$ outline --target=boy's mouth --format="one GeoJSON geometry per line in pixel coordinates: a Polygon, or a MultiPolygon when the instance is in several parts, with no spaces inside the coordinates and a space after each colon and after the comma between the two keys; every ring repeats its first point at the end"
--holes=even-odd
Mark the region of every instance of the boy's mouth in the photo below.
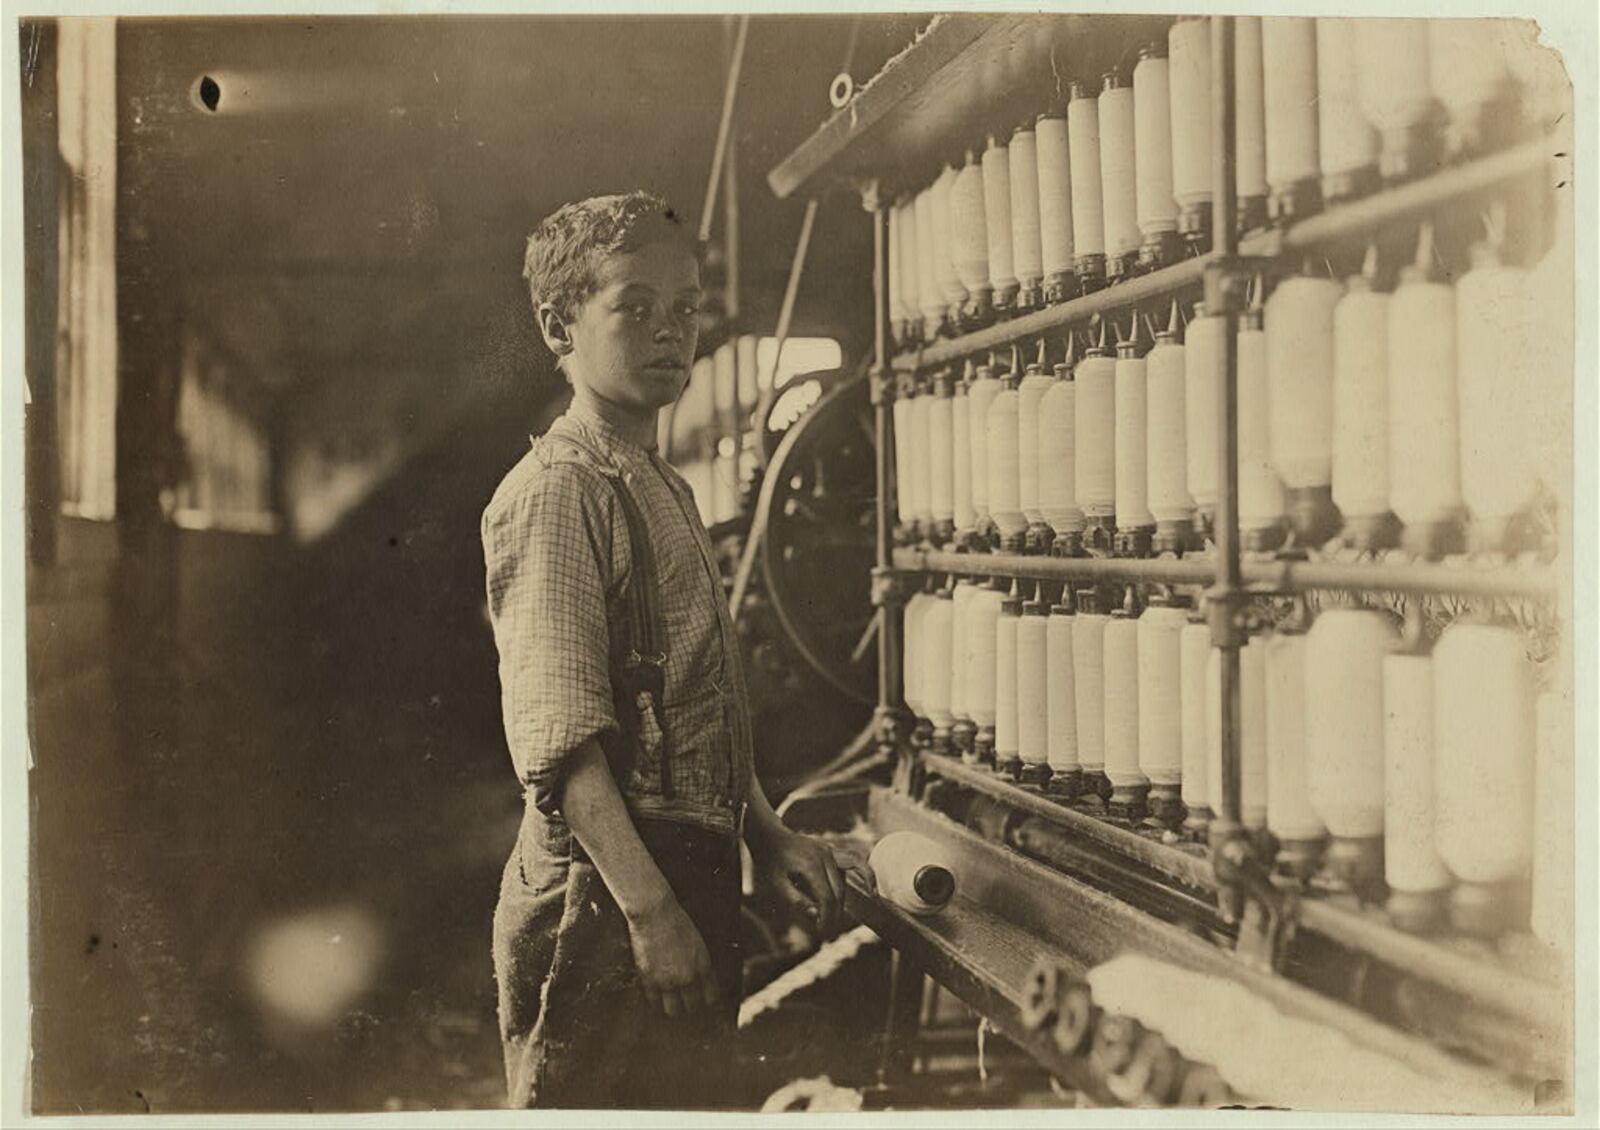
{"type": "Polygon", "coordinates": [[[648,362],[644,368],[655,370],[667,370],[682,372],[686,367],[685,363],[679,358],[674,356],[659,357],[648,362]]]}

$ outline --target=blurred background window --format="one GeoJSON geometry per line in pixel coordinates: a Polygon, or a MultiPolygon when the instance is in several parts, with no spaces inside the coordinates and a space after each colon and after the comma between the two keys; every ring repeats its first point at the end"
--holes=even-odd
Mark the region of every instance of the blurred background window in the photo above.
{"type": "Polygon", "coordinates": [[[81,518],[111,519],[115,512],[116,408],[118,363],[115,265],[116,139],[116,40],[114,19],[100,18],[59,20],[58,127],[62,175],[60,181],[57,362],[61,505],[64,513],[81,518]]]}

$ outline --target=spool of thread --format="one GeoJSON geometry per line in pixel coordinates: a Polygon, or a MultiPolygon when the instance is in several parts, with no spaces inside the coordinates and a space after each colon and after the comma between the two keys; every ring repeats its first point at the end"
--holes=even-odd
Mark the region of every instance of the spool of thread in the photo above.
{"type": "Polygon", "coordinates": [[[955,720],[952,707],[952,665],[948,660],[953,642],[953,617],[954,607],[951,590],[942,589],[934,594],[920,625],[921,641],[925,655],[920,676],[922,697],[932,726],[932,746],[935,752],[948,753],[951,747],[951,732],[955,720]]]}
{"type": "Polygon", "coordinates": [[[1019,504],[1028,524],[1030,535],[1036,538],[1046,526],[1041,506],[1040,431],[1040,410],[1044,395],[1055,385],[1055,378],[1039,363],[1029,363],[1017,391],[1017,428],[1015,444],[1019,462],[1019,504]]]}
{"type": "Polygon", "coordinates": [[[1021,619],[1021,600],[1014,591],[1002,603],[996,629],[995,701],[994,755],[996,770],[1015,778],[1020,776],[1021,765],[1020,750],[1018,676],[1018,631],[1021,619]]]}
{"type": "Polygon", "coordinates": [[[1262,25],[1261,17],[1241,16],[1235,18],[1236,184],[1240,229],[1249,230],[1260,226],[1266,219],[1267,184],[1262,25]]]}
{"type": "Polygon", "coordinates": [[[1076,500],[1085,517],[1087,541],[1108,545],[1111,531],[1115,529],[1116,423],[1116,363],[1104,348],[1104,326],[1100,341],[1075,368],[1075,405],[1074,468],[1076,500]]]}
{"type": "Polygon", "coordinates": [[[1573,746],[1570,723],[1571,713],[1562,697],[1554,693],[1540,694],[1536,704],[1537,753],[1536,757],[1534,841],[1531,900],[1531,929],[1540,940],[1564,953],[1572,952],[1574,941],[1575,887],[1573,877],[1573,854],[1575,839],[1573,746]]]}
{"type": "Polygon", "coordinates": [[[915,501],[912,495],[913,485],[912,458],[914,442],[911,423],[912,399],[908,388],[895,399],[892,409],[892,425],[894,433],[895,451],[896,488],[895,492],[897,515],[900,524],[909,529],[916,519],[915,501]]]}
{"type": "Polygon", "coordinates": [[[952,391],[952,448],[953,518],[957,543],[965,541],[974,528],[976,520],[972,497],[970,403],[967,384],[971,378],[971,365],[968,361],[967,371],[962,380],[956,382],[952,391]]]}
{"type": "Polygon", "coordinates": [[[1075,234],[1073,222],[1071,162],[1067,120],[1064,113],[1053,112],[1039,115],[1035,125],[1038,165],[1038,214],[1046,302],[1060,302],[1075,292],[1075,234]]]}
{"type": "Polygon", "coordinates": [[[1104,636],[1110,617],[1099,611],[1092,592],[1079,593],[1079,609],[1072,626],[1072,645],[1078,758],[1084,777],[1083,788],[1089,794],[1109,793],[1109,783],[1105,776],[1104,679],[1104,636]]]}
{"type": "Polygon", "coordinates": [[[1224,358],[1225,319],[1207,314],[1203,304],[1197,304],[1194,317],[1187,327],[1184,350],[1186,391],[1185,399],[1187,479],[1188,491],[1209,526],[1215,512],[1219,463],[1217,389],[1224,358]]]}
{"type": "Polygon", "coordinates": [[[1176,258],[1178,207],[1174,194],[1172,119],[1170,96],[1170,70],[1164,44],[1152,43],[1143,48],[1133,74],[1135,121],[1136,220],[1142,237],[1140,254],[1142,266],[1157,267],[1176,258]]]}
{"type": "Polygon", "coordinates": [[[1431,658],[1421,654],[1397,651],[1383,660],[1383,688],[1385,716],[1385,877],[1391,892],[1386,906],[1392,921],[1403,929],[1420,932],[1436,925],[1445,915],[1451,878],[1435,850],[1435,759],[1433,735],[1433,674],[1431,658]]]}
{"type": "Polygon", "coordinates": [[[1041,236],[1041,212],[1035,131],[1025,125],[1017,127],[1012,136],[1009,152],[1013,262],[1019,285],[1018,310],[1028,310],[1038,306],[1043,275],[1041,236]]]}
{"type": "Polygon", "coordinates": [[[937,264],[942,244],[936,233],[938,221],[934,204],[933,186],[929,186],[916,196],[914,210],[917,246],[918,298],[924,340],[931,341],[937,338],[943,326],[945,309],[937,264]]]}
{"type": "Polygon", "coordinates": [[[1150,781],[1140,769],[1140,730],[1138,621],[1122,608],[1112,612],[1103,634],[1103,712],[1105,773],[1112,787],[1111,812],[1123,819],[1140,820],[1145,814],[1150,781]]]}
{"type": "Polygon", "coordinates": [[[1318,546],[1337,533],[1341,525],[1332,498],[1332,456],[1334,417],[1334,311],[1344,294],[1343,286],[1332,279],[1296,274],[1280,281],[1265,305],[1265,323],[1268,370],[1269,430],[1273,463],[1287,491],[1288,513],[1303,545],[1318,546]]]}
{"type": "Polygon", "coordinates": [[[1041,787],[1049,779],[1048,652],[1048,607],[1039,600],[1024,603],[1017,629],[1017,715],[1019,756],[1022,763],[1022,781],[1041,787]]]}
{"type": "Polygon", "coordinates": [[[921,270],[918,260],[918,238],[915,197],[905,199],[896,212],[901,229],[899,240],[899,285],[907,339],[920,335],[920,320],[922,315],[920,290],[921,270]]]}
{"type": "Polygon", "coordinates": [[[1426,19],[1364,18],[1356,21],[1356,56],[1358,60],[1358,86],[1363,112],[1380,136],[1379,173],[1385,181],[1403,181],[1428,170],[1437,147],[1435,134],[1436,110],[1430,84],[1430,52],[1426,19]]]}
{"type": "Polygon", "coordinates": [[[936,544],[942,544],[954,531],[954,446],[951,378],[947,370],[935,376],[933,393],[928,408],[931,533],[936,544]]]}
{"type": "Polygon", "coordinates": [[[1377,187],[1378,138],[1360,106],[1355,24],[1348,18],[1320,18],[1316,20],[1316,70],[1318,131],[1322,197],[1328,205],[1362,196],[1377,187]]]}
{"type": "Polygon", "coordinates": [[[931,408],[934,398],[925,386],[912,401],[910,421],[912,441],[911,466],[913,486],[911,494],[916,518],[924,537],[931,537],[933,527],[932,494],[931,408]]]}
{"type": "Polygon", "coordinates": [[[1151,783],[1149,802],[1152,817],[1166,827],[1176,828],[1182,819],[1181,797],[1184,756],[1181,635],[1189,620],[1186,609],[1151,604],[1137,620],[1139,770],[1151,783]]]}
{"type": "Polygon", "coordinates": [[[969,387],[969,438],[972,502],[978,527],[985,525],[991,517],[988,433],[988,416],[990,408],[1001,390],[1001,385],[992,366],[987,364],[976,367],[974,378],[969,387]]]}
{"type": "Polygon", "coordinates": [[[738,394],[737,346],[732,339],[721,344],[713,353],[713,402],[719,429],[725,436],[737,430],[738,394]]]}
{"type": "Polygon", "coordinates": [[[921,623],[931,598],[927,593],[917,592],[909,599],[904,612],[902,629],[903,647],[902,679],[904,703],[918,721],[927,717],[921,691],[920,672],[921,662],[925,652],[920,631],[921,623]]]}
{"type": "Polygon", "coordinates": [[[1270,193],[1271,213],[1276,220],[1294,220],[1320,208],[1320,166],[1316,22],[1308,17],[1263,17],[1262,22],[1263,99],[1266,136],[1266,175],[1270,193]]]}
{"type": "Polygon", "coordinates": [[[1449,285],[1434,280],[1430,270],[1432,238],[1426,226],[1419,240],[1418,262],[1404,268],[1389,307],[1388,361],[1389,427],[1390,502],[1393,512],[1406,527],[1407,542],[1421,555],[1434,558],[1453,548],[1462,506],[1460,483],[1459,423],[1456,372],[1455,296],[1449,285]]]}
{"type": "Polygon", "coordinates": [[[1239,520],[1243,547],[1251,551],[1269,551],[1278,548],[1283,539],[1284,491],[1271,457],[1267,347],[1260,309],[1253,309],[1242,316],[1237,341],[1238,442],[1239,520]]]}
{"type": "Polygon", "coordinates": [[[892,325],[892,331],[896,341],[904,341],[907,320],[902,283],[902,266],[904,227],[902,219],[903,208],[897,204],[891,209],[888,227],[889,250],[888,294],[892,325]]]}
{"type": "Polygon", "coordinates": [[[1538,356],[1530,337],[1537,318],[1527,271],[1502,263],[1493,243],[1485,241],[1472,248],[1472,267],[1455,283],[1456,358],[1460,421],[1460,467],[1462,498],[1472,514],[1474,541],[1483,550],[1511,549],[1512,521],[1535,504],[1539,488],[1540,433],[1533,408],[1542,376],[1528,364],[1538,356]]]}
{"type": "MultiPolygon", "coordinates": [[[[1334,311],[1334,387],[1332,469],[1332,496],[1343,517],[1346,537],[1357,547],[1369,550],[1384,547],[1392,540],[1393,518],[1389,511],[1388,346],[1387,340],[1389,296],[1373,290],[1370,272],[1348,278],[1345,294],[1334,311]]],[[[1375,266],[1375,256],[1369,252],[1369,264],[1375,266]]]]}
{"type": "Polygon", "coordinates": [[[1305,704],[1306,682],[1306,638],[1302,632],[1286,631],[1272,634],[1266,641],[1266,660],[1267,827],[1279,843],[1277,866],[1282,873],[1304,881],[1316,872],[1327,830],[1311,803],[1308,784],[1305,704]]]}
{"type": "Polygon", "coordinates": [[[1396,635],[1385,615],[1369,610],[1334,608],[1321,612],[1308,634],[1306,650],[1305,719],[1310,803],[1332,835],[1325,862],[1332,876],[1364,897],[1375,898],[1381,890],[1383,872],[1384,790],[1384,739],[1383,658],[1393,645],[1396,635]]]}
{"type": "Polygon", "coordinates": [[[962,311],[969,297],[957,265],[958,248],[956,242],[957,220],[955,206],[956,187],[959,176],[957,170],[947,165],[933,185],[933,206],[937,228],[935,234],[938,278],[941,296],[944,300],[946,321],[952,325],[959,325],[962,311]]]}
{"type": "Polygon", "coordinates": [[[1534,711],[1530,669],[1521,632],[1509,628],[1458,621],[1445,630],[1434,649],[1434,714],[1436,805],[1435,840],[1439,856],[1459,882],[1452,896],[1451,917],[1457,929],[1490,936],[1516,924],[1519,885],[1527,879],[1532,860],[1534,791],[1534,711]]]}
{"type": "Polygon", "coordinates": [[[1106,253],[1098,102],[1081,84],[1073,83],[1070,88],[1067,115],[1071,171],[1072,219],[1075,243],[1075,268],[1081,288],[1085,291],[1095,289],[1103,282],[1106,270],[1106,253]]]}
{"type": "Polygon", "coordinates": [[[993,312],[983,171],[975,155],[968,150],[965,162],[954,181],[951,200],[953,231],[952,243],[956,272],[967,295],[962,311],[964,320],[970,324],[981,322],[993,312]]]}
{"type": "Polygon", "coordinates": [[[1182,552],[1192,538],[1195,505],[1187,486],[1187,411],[1186,394],[1187,364],[1184,346],[1177,341],[1181,326],[1175,301],[1167,328],[1157,334],[1155,344],[1146,357],[1147,400],[1147,436],[1146,449],[1149,508],[1156,522],[1155,552],[1182,552]]]}
{"type": "Polygon", "coordinates": [[[1070,363],[1056,364],[1054,380],[1040,400],[1037,416],[1038,424],[1039,498],[1042,518],[1052,529],[1058,541],[1065,541],[1065,534],[1081,536],[1084,526],[1084,516],[1076,500],[1075,469],[1075,406],[1076,388],[1073,367],[1070,363]]]}
{"type": "Polygon", "coordinates": [[[1010,158],[1007,146],[991,135],[982,158],[983,195],[985,208],[987,251],[990,285],[996,311],[1011,310],[1015,305],[1018,288],[1013,247],[1012,190],[1010,184],[1010,158]]]}
{"type": "Polygon", "coordinates": [[[1133,91],[1119,72],[1111,71],[1104,76],[1098,103],[1100,139],[1100,162],[1107,276],[1114,280],[1132,272],[1141,240],[1137,217],[1135,110],[1133,91]]]}
{"type": "Polygon", "coordinates": [[[1063,594],[1063,602],[1051,608],[1046,624],[1048,681],[1047,685],[1049,785],[1051,793],[1071,797],[1081,789],[1082,774],[1078,755],[1073,630],[1076,618],[1069,602],[1071,592],[1063,594]]]}
{"type": "Polygon", "coordinates": [[[1148,506],[1146,441],[1147,433],[1147,366],[1145,360],[1136,354],[1138,322],[1135,314],[1133,334],[1119,343],[1114,372],[1115,390],[1115,459],[1114,500],[1119,552],[1129,556],[1148,556],[1155,520],[1148,506]]]}
{"type": "Polygon", "coordinates": [[[1265,637],[1254,635],[1240,652],[1241,708],[1241,823],[1249,830],[1264,830],[1267,826],[1267,781],[1268,775],[1266,739],[1265,637]]]}
{"type": "Polygon", "coordinates": [[[1205,17],[1178,17],[1168,36],[1173,195],[1179,208],[1178,233],[1193,241],[1202,241],[1210,232],[1213,197],[1211,154],[1212,118],[1211,63],[1209,24],[1205,17]]]}
{"type": "Polygon", "coordinates": [[[997,696],[998,630],[1005,594],[992,588],[981,589],[970,605],[967,638],[970,659],[967,682],[969,708],[977,728],[975,740],[975,757],[979,764],[994,764],[997,715],[997,696]]]}
{"type": "Polygon", "coordinates": [[[1180,697],[1182,733],[1182,799],[1187,811],[1186,830],[1195,835],[1203,834],[1210,818],[1209,804],[1213,788],[1210,780],[1207,717],[1207,667],[1212,649],[1209,627],[1205,623],[1192,621],[1185,624],[1180,634],[1180,697]]]}
{"type": "Polygon", "coordinates": [[[936,914],[951,902],[956,890],[956,873],[952,862],[943,848],[933,840],[914,832],[900,831],[885,835],[874,847],[869,858],[878,897],[914,915],[921,916],[936,914]]]}
{"type": "Polygon", "coordinates": [[[972,581],[963,580],[956,583],[952,598],[952,617],[951,648],[948,659],[951,670],[952,745],[966,760],[972,756],[976,727],[972,717],[966,683],[968,656],[967,628],[970,622],[970,605],[980,589],[972,581]]]}
{"type": "Polygon", "coordinates": [[[1465,157],[1482,153],[1505,140],[1509,127],[1514,126],[1514,89],[1505,46],[1511,30],[1506,19],[1427,19],[1430,88],[1446,114],[1446,147],[1453,157],[1465,157]]]}
{"type": "Polygon", "coordinates": [[[1028,523],[1020,504],[1021,467],[1017,441],[1019,392],[1013,370],[1008,370],[987,413],[987,441],[988,497],[990,514],[999,531],[1002,547],[1009,552],[1020,552],[1028,523]]]}
{"type": "Polygon", "coordinates": [[[1527,398],[1529,436],[1539,437],[1535,446],[1540,480],[1556,500],[1560,513],[1572,513],[1572,379],[1575,351],[1574,289],[1576,277],[1574,257],[1574,193],[1557,190],[1551,208],[1551,245],[1529,272],[1530,303],[1536,312],[1536,321],[1530,329],[1531,345],[1525,371],[1540,375],[1527,398]]]}

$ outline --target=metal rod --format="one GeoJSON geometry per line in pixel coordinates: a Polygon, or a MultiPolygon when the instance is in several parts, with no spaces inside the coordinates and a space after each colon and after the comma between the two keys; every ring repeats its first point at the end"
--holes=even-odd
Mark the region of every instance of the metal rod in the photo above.
{"type": "MultiPolygon", "coordinates": [[[[1485,569],[1426,563],[1372,564],[1360,565],[1286,560],[1241,562],[1240,573],[1247,595],[1288,594],[1330,590],[1421,595],[1451,595],[1491,599],[1554,600],[1560,591],[1561,577],[1550,567],[1485,569]]],[[[906,547],[893,550],[893,567],[906,571],[977,577],[1007,577],[1052,581],[1123,581],[1135,583],[1210,584],[1217,579],[1212,558],[1164,559],[1067,558],[990,553],[973,554],[932,551],[906,547]]]]}
{"type": "Polygon", "coordinates": [[[723,102],[711,168],[702,209],[698,237],[701,243],[707,242],[710,237],[718,188],[723,176],[723,167],[740,78],[749,22],[749,13],[741,16],[725,86],[723,102]]]}
{"type": "MultiPolygon", "coordinates": [[[[894,387],[889,366],[889,334],[890,314],[887,289],[888,273],[887,263],[889,210],[873,192],[869,194],[873,228],[874,356],[873,381],[878,385],[873,400],[878,499],[875,511],[876,566],[886,572],[891,566],[893,534],[889,501],[895,492],[892,415],[894,387]]],[[[879,715],[898,709],[901,696],[901,645],[899,604],[887,599],[879,605],[879,715]]]]}
{"type": "Polygon", "coordinates": [[[1220,809],[1211,824],[1213,845],[1219,845],[1239,828],[1241,799],[1240,731],[1242,715],[1239,661],[1240,635],[1238,617],[1242,581],[1239,550],[1238,501],[1237,294],[1226,275],[1238,253],[1235,130],[1234,19],[1215,15],[1211,18],[1212,86],[1213,222],[1215,261],[1208,270],[1207,289],[1208,310],[1224,319],[1222,359],[1217,401],[1219,446],[1215,532],[1217,578],[1210,592],[1212,641],[1220,649],[1221,771],[1220,809]]]}
{"type": "MultiPolygon", "coordinates": [[[[777,322],[771,378],[760,392],[752,424],[758,438],[765,433],[766,420],[776,396],[778,368],[790,330],[799,287],[801,282],[819,205],[818,198],[812,197],[807,203],[777,322]]],[[[757,457],[764,469],[767,459],[765,445],[758,441],[755,446],[757,457]]]]}
{"type": "MultiPolygon", "coordinates": [[[[817,199],[808,202],[778,321],[771,382],[760,391],[751,422],[760,470],[764,473],[769,458],[762,438],[766,430],[766,421],[775,397],[777,368],[789,330],[817,210],[817,199]]],[[[730,596],[730,614],[737,620],[751,578],[769,516],[774,484],[763,481],[748,535],[737,566],[730,596]]],[[[742,450],[742,436],[738,450],[742,450]]]]}

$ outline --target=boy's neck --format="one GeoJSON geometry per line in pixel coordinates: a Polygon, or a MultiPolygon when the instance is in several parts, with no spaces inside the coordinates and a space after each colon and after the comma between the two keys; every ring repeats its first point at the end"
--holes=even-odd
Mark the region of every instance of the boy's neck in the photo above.
{"type": "Polygon", "coordinates": [[[596,395],[589,389],[575,385],[572,401],[573,406],[603,421],[618,432],[624,438],[649,450],[654,450],[657,445],[657,410],[653,409],[643,411],[623,406],[596,395]]]}

